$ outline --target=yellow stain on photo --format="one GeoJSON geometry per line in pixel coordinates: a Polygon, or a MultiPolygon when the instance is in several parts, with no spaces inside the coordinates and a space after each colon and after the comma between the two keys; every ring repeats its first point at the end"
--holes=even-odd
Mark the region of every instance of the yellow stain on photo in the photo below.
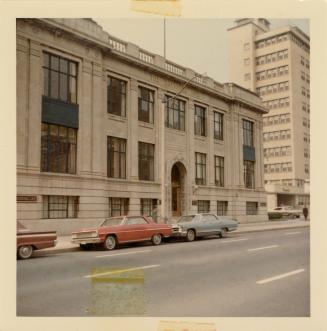
{"type": "Polygon", "coordinates": [[[131,10],[135,11],[148,13],[166,16],[180,16],[181,14],[181,1],[179,0],[131,0],[131,10]]]}

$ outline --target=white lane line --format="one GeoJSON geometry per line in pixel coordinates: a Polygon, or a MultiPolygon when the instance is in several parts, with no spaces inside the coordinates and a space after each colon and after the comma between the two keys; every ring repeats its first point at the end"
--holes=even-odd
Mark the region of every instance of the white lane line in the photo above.
{"type": "Polygon", "coordinates": [[[221,243],[225,243],[234,242],[248,240],[248,238],[239,238],[241,239],[237,239],[225,240],[219,242],[221,243]]]}
{"type": "Polygon", "coordinates": [[[290,232],[283,234],[284,235],[290,235],[302,233],[303,232],[290,232]]]}
{"type": "Polygon", "coordinates": [[[262,285],[260,284],[264,284],[270,282],[287,277],[293,275],[300,273],[305,271],[305,269],[299,269],[283,274],[272,277],[258,281],[255,283],[262,285]]]}
{"type": "Polygon", "coordinates": [[[111,257],[119,256],[124,255],[134,254],[141,253],[150,252],[153,250],[140,250],[136,251],[128,252],[112,254],[100,255],[96,256],[96,258],[111,257]]]}
{"type": "Polygon", "coordinates": [[[123,269],[116,270],[100,273],[89,275],[84,276],[84,278],[89,278],[101,276],[105,275],[118,274],[126,272],[138,270],[142,269],[146,269],[158,267],[161,265],[149,265],[147,266],[137,267],[133,268],[123,269]]]}
{"type": "Polygon", "coordinates": [[[253,251],[262,250],[266,249],[280,247],[277,245],[270,245],[272,246],[268,246],[256,248],[249,249],[246,251],[250,251],[248,252],[253,251]]]}

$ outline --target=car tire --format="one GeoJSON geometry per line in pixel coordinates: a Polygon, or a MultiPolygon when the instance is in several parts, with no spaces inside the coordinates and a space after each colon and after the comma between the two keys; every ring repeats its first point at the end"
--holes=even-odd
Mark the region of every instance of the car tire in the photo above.
{"type": "Polygon", "coordinates": [[[224,228],[222,228],[220,233],[220,237],[222,238],[226,238],[227,236],[228,229],[224,228]]]}
{"type": "Polygon", "coordinates": [[[81,249],[87,251],[87,250],[91,250],[93,245],[89,243],[87,244],[81,244],[79,245],[81,249]]]}
{"type": "Polygon", "coordinates": [[[31,257],[33,253],[33,246],[29,245],[23,245],[18,248],[18,257],[21,259],[27,259],[31,257]]]}
{"type": "Polygon", "coordinates": [[[106,250],[111,250],[115,249],[117,243],[116,240],[115,236],[111,235],[108,235],[105,240],[103,245],[106,250]]]}
{"type": "Polygon", "coordinates": [[[161,234],[156,234],[152,236],[151,240],[153,245],[160,245],[162,241],[162,237],[161,234]]]}
{"type": "Polygon", "coordinates": [[[195,240],[196,239],[196,235],[194,230],[192,229],[191,229],[187,231],[186,237],[186,241],[191,242],[195,240]]]}

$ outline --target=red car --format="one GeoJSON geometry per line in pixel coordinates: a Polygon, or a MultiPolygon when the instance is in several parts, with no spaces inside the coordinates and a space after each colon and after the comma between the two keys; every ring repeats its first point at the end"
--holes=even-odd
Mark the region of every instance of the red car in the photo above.
{"type": "Polygon", "coordinates": [[[170,225],[164,224],[157,224],[150,218],[142,216],[121,216],[117,217],[109,218],[101,222],[99,226],[95,228],[84,229],[80,231],[72,233],[72,243],[79,244],[81,248],[88,249],[93,244],[102,244],[106,250],[113,250],[118,244],[123,243],[146,241],[151,240],[154,245],[159,245],[163,238],[170,237],[172,232],[170,225]]]}
{"type": "Polygon", "coordinates": [[[32,231],[24,227],[21,223],[17,222],[17,254],[18,258],[22,259],[26,259],[32,256],[34,250],[37,250],[56,246],[57,241],[57,235],[55,231],[42,232],[38,231],[32,231]]]}

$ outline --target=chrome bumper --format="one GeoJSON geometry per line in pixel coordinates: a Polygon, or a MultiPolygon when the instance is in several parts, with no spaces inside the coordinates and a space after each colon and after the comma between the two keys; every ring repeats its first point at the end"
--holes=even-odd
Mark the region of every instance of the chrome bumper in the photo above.
{"type": "Polygon", "coordinates": [[[100,243],[101,241],[101,239],[99,238],[75,238],[71,240],[71,243],[76,244],[83,244],[96,243],[100,243]]]}

